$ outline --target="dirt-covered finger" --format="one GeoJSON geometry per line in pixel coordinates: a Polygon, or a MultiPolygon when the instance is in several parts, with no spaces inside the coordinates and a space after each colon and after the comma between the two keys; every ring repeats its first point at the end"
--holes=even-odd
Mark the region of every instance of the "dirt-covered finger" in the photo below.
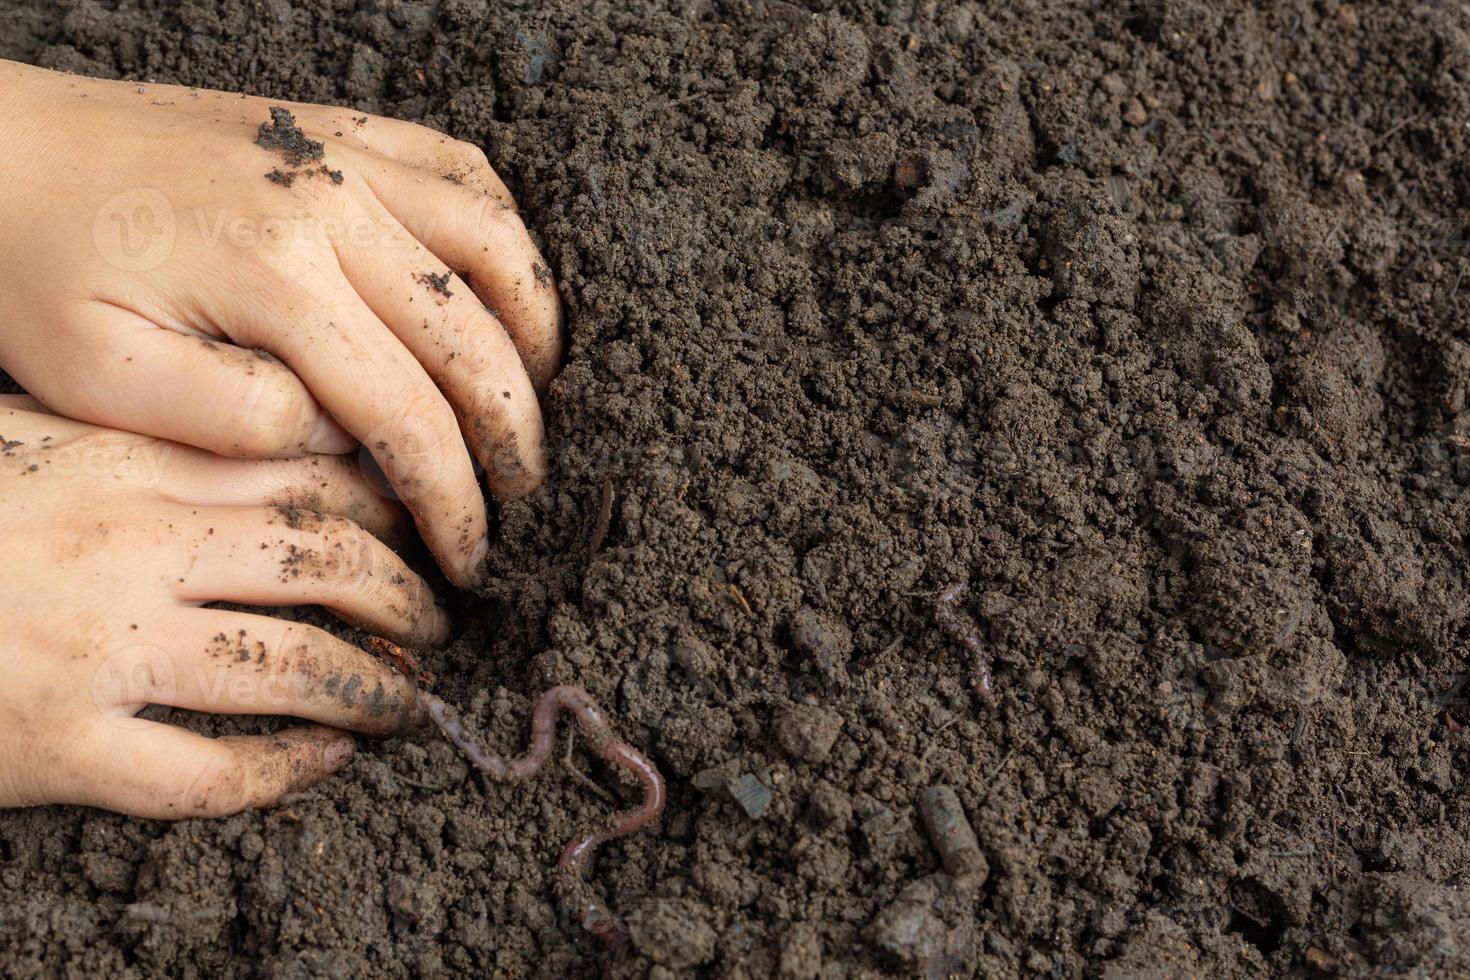
{"type": "Polygon", "coordinates": [[[548,468],[542,419],[536,393],[514,344],[499,320],[483,306],[462,281],[419,244],[406,244],[396,235],[378,247],[364,247],[348,243],[339,246],[344,271],[362,297],[427,370],[455,410],[467,443],[485,468],[491,491],[502,500],[524,496],[543,482],[548,468]]]}
{"type": "Polygon", "coordinates": [[[195,711],[232,714],[286,715],[367,734],[383,734],[397,730],[414,717],[416,683],[385,661],[316,627],[268,617],[222,610],[192,609],[175,611],[163,625],[168,634],[167,663],[152,665],[146,675],[158,679],[163,688],[152,700],[195,711]]]}
{"type": "Polygon", "coordinates": [[[504,201],[466,186],[424,178],[422,172],[374,155],[354,155],[354,169],[361,174],[376,197],[392,216],[446,265],[468,279],[479,299],[495,313],[512,337],[528,374],[539,391],[554,377],[564,352],[561,306],[554,278],[516,210],[504,201]]]}
{"type": "Polygon", "coordinates": [[[449,620],[428,585],[391,550],[365,529],[344,518],[307,511],[260,507],[203,507],[178,519],[180,530],[191,543],[172,589],[177,598],[190,602],[230,601],[250,605],[322,605],[346,620],[407,645],[439,644],[448,638],[449,620]]]}
{"type": "Polygon", "coordinates": [[[236,310],[236,324],[255,335],[293,369],[321,403],[371,454],[412,516],[423,538],[450,580],[461,587],[476,584],[486,547],[488,529],[485,504],[455,412],[418,360],[365,303],[337,268],[330,274],[306,276],[301,282],[278,289],[265,303],[236,310]]]}
{"type": "Polygon", "coordinates": [[[366,474],[358,457],[311,455],[295,459],[251,461],[243,460],[224,461],[207,453],[183,456],[167,471],[159,493],[178,502],[216,506],[227,505],[243,506],[260,505],[278,507],[288,518],[294,510],[345,517],[392,545],[401,540],[407,517],[400,503],[383,495],[366,474]]]}
{"type": "Polygon", "coordinates": [[[351,737],[340,731],[318,725],[289,728],[271,735],[211,739],[172,725],[146,721],[119,732],[104,721],[95,722],[93,730],[78,742],[85,760],[74,777],[52,794],[56,801],[89,805],[149,819],[213,818],[272,805],[286,794],[304,791],[348,764],[355,750],[351,737]]]}
{"type": "Polygon", "coordinates": [[[319,140],[340,142],[376,153],[430,175],[467,186],[514,207],[513,197],[480,148],[423,125],[334,107],[285,103],[295,113],[302,128],[319,140]]]}

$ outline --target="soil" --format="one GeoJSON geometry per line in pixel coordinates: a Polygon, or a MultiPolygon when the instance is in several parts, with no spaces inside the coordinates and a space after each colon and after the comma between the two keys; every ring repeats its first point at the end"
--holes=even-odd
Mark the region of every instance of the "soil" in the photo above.
{"type": "MultiPolygon", "coordinates": [[[[151,4],[1,0],[0,54],[86,74],[210,86],[416,119],[483,146],[536,228],[569,310],[573,350],[545,402],[557,470],[543,491],[500,509],[489,594],[461,600],[459,639],[422,662],[489,743],[518,752],[534,700],[551,684],[585,685],[669,779],[669,807],[656,829],[607,845],[589,878],[633,929],[628,949],[604,949],[556,907],[551,870],[565,841],[638,793],[582,747],[527,788],[487,785],[431,733],[366,744],[344,775],[278,809],[214,822],[149,823],[68,807],[0,814],[0,971],[9,976],[525,976],[1053,976],[1464,975],[1470,972],[1467,637],[1470,411],[1470,12],[1460,3],[824,0],[803,8],[773,0],[327,0],[151,4]],[[920,814],[927,789],[952,788],[983,851],[984,873],[946,874],[920,814]],[[972,683],[991,665],[990,697],[972,683]]],[[[190,719],[209,732],[243,723],[190,719]]]]}

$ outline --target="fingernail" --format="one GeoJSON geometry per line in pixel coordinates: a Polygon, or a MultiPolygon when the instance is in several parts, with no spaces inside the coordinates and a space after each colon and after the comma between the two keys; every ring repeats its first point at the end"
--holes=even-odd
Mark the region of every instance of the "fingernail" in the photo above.
{"type": "Polygon", "coordinates": [[[488,536],[478,542],[471,550],[467,570],[467,576],[470,582],[475,585],[482,584],[486,576],[486,570],[483,565],[488,554],[489,544],[488,536]]]}
{"type": "Polygon", "coordinates": [[[328,772],[333,773],[342,768],[352,757],[355,751],[355,744],[351,738],[341,738],[330,743],[324,752],[323,761],[328,772]]]}

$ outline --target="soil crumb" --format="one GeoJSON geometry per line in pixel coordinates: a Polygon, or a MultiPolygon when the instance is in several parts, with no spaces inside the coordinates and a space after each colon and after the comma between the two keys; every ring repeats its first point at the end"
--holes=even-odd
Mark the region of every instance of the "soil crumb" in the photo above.
{"type": "Polygon", "coordinates": [[[441,274],[429,273],[420,273],[417,277],[418,281],[434,291],[448,298],[454,294],[450,288],[451,274],[446,272],[441,274]]]}
{"type": "Polygon", "coordinates": [[[323,143],[310,139],[297,125],[294,115],[286,109],[272,106],[269,110],[272,121],[260,124],[255,143],[265,149],[280,153],[288,166],[298,167],[306,163],[320,160],[324,153],[323,143]]]}

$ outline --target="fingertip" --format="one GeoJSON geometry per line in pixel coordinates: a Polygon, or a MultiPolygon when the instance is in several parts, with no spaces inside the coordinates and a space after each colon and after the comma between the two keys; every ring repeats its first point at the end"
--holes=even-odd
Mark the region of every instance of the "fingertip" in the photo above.
{"type": "Polygon", "coordinates": [[[489,547],[488,537],[483,537],[471,548],[466,567],[465,577],[472,587],[479,587],[483,585],[488,577],[488,569],[486,565],[489,547]]]}
{"type": "Polygon", "coordinates": [[[351,736],[339,729],[314,723],[286,728],[273,735],[222,738],[218,741],[231,743],[247,786],[246,808],[261,809],[276,805],[285,796],[306,791],[347,766],[355,754],[356,745],[351,736]]]}
{"type": "Polygon", "coordinates": [[[491,442],[487,451],[482,454],[486,469],[486,480],[490,493],[497,501],[507,502],[521,499],[531,494],[543,484],[549,474],[549,459],[543,443],[539,439],[528,448],[523,448],[519,440],[508,434],[499,439],[491,442]]]}
{"type": "Polygon", "coordinates": [[[408,616],[407,627],[398,633],[397,642],[415,646],[439,647],[446,643],[452,635],[452,625],[450,617],[443,604],[425,582],[421,592],[415,599],[413,610],[408,616]]]}
{"type": "Polygon", "coordinates": [[[311,789],[347,766],[355,754],[355,743],[350,736],[337,729],[321,725],[305,725],[285,729],[273,735],[221,738],[220,743],[229,743],[236,756],[239,778],[244,784],[243,796],[233,806],[226,802],[228,795],[215,807],[209,806],[207,794],[199,803],[200,815],[223,815],[248,809],[266,809],[276,806],[285,798],[311,789]]]}
{"type": "Polygon", "coordinates": [[[306,452],[325,455],[343,455],[353,452],[358,446],[357,441],[324,410],[319,413],[312,432],[306,442],[306,452]]]}
{"type": "Polygon", "coordinates": [[[325,775],[332,775],[344,768],[354,756],[356,747],[354,740],[349,736],[344,735],[329,742],[322,754],[322,764],[325,775]]]}
{"type": "Polygon", "coordinates": [[[561,317],[558,309],[554,330],[557,336],[543,357],[539,358],[536,363],[527,366],[530,374],[534,390],[539,398],[545,398],[552,383],[560,372],[560,368],[565,356],[566,346],[564,336],[561,331],[561,317]]]}

